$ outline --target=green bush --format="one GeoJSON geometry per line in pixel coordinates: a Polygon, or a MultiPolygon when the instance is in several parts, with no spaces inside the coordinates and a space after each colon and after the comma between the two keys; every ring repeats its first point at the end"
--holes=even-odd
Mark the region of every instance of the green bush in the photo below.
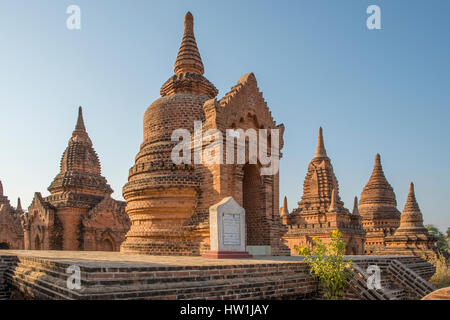
{"type": "Polygon", "coordinates": [[[353,264],[351,260],[344,261],[344,255],[346,246],[346,242],[342,238],[342,234],[338,230],[334,230],[331,235],[331,241],[326,245],[319,239],[313,237],[313,248],[296,246],[295,248],[301,256],[305,256],[304,260],[310,267],[310,271],[316,279],[318,279],[324,291],[324,298],[328,300],[337,300],[342,299],[345,295],[344,288],[349,278],[352,274],[350,270],[353,264]]]}

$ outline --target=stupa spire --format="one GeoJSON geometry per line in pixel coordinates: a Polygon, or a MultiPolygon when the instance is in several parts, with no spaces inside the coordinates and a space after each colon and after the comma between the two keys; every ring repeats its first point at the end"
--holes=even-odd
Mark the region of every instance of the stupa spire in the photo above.
{"type": "Polygon", "coordinates": [[[90,144],[91,144],[91,141],[87,133],[83,117],[82,107],[80,106],[78,110],[78,115],[77,120],[74,131],[73,131],[71,140],[76,142],[80,141],[84,141],[90,144]]]}
{"type": "Polygon", "coordinates": [[[3,186],[1,180],[0,181],[0,196],[3,196],[3,186]]]}
{"type": "Polygon", "coordinates": [[[285,196],[283,201],[283,205],[280,209],[280,216],[288,216],[289,214],[289,212],[287,202],[287,197],[285,196]]]}
{"type": "Polygon", "coordinates": [[[181,73],[190,72],[196,74],[203,75],[204,71],[204,67],[201,58],[196,42],[194,34],[194,24],[193,15],[188,11],[184,18],[184,33],[181,44],[179,49],[178,54],[174,67],[174,71],[177,75],[181,73]]]}
{"type": "Polygon", "coordinates": [[[23,211],[21,204],[21,200],[19,196],[18,198],[17,207],[17,211],[23,211]]]}
{"type": "Polygon", "coordinates": [[[327,155],[324,144],[322,127],[320,127],[319,130],[318,138],[318,142],[314,157],[315,158],[327,157],[327,155]]]}
{"type": "Polygon", "coordinates": [[[86,128],[85,128],[83,116],[82,112],[82,108],[80,105],[78,111],[78,115],[77,122],[75,128],[76,131],[82,131],[86,132],[86,128]]]}
{"type": "Polygon", "coordinates": [[[422,215],[420,209],[416,200],[413,182],[410,182],[408,195],[407,200],[404,207],[403,213],[407,212],[408,213],[413,213],[422,215]]]}
{"type": "Polygon", "coordinates": [[[352,214],[357,215],[359,215],[358,204],[358,199],[356,195],[354,198],[354,205],[353,209],[352,214]]]}

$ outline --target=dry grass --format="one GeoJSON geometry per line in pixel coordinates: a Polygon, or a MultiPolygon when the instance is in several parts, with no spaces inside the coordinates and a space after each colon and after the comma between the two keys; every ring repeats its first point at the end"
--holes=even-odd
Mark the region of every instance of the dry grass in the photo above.
{"type": "Polygon", "coordinates": [[[450,265],[446,258],[443,254],[440,252],[433,256],[428,255],[424,255],[424,257],[427,261],[431,263],[436,267],[436,271],[434,275],[430,278],[429,282],[431,283],[438,289],[446,287],[450,287],[450,265]]]}

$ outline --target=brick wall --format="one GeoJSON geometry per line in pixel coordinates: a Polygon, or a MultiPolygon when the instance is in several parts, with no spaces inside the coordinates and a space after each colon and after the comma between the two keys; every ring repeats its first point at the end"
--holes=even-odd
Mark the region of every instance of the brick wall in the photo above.
{"type": "MultiPolygon", "coordinates": [[[[69,275],[66,270],[70,263],[44,258],[28,256],[4,256],[0,254],[0,296],[8,297],[10,293],[7,289],[12,288],[13,296],[30,299],[316,299],[321,297],[320,287],[310,274],[308,266],[301,261],[269,262],[265,261],[246,264],[236,261],[236,264],[209,265],[161,266],[128,263],[112,264],[108,262],[102,263],[87,260],[83,261],[74,259],[72,263],[79,264],[81,273],[81,290],[69,290],[66,283],[69,275]],[[6,281],[7,286],[1,286],[6,281]]],[[[395,280],[403,274],[396,274],[393,278],[389,274],[389,263],[396,259],[409,269],[413,270],[420,277],[427,277],[431,270],[426,262],[416,257],[358,257],[351,257],[361,270],[366,270],[368,265],[377,264],[382,270],[384,291],[379,294],[380,299],[418,299],[417,294],[402,285],[402,281],[395,280]]],[[[361,288],[355,290],[347,286],[346,299],[369,299],[362,292],[361,288]]]]}

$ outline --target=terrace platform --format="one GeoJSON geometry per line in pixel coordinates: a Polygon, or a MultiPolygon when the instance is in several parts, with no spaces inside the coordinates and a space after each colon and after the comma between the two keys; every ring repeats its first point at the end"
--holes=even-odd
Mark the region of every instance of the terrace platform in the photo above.
{"type": "MultiPolygon", "coordinates": [[[[12,296],[33,299],[309,299],[319,296],[319,287],[317,281],[310,275],[308,266],[297,256],[280,257],[262,256],[245,259],[206,259],[201,257],[181,256],[158,256],[130,255],[114,252],[7,250],[0,250],[0,297],[8,298],[12,296]],[[67,280],[72,274],[65,271],[72,264],[80,268],[81,289],[68,289],[67,280]]],[[[394,260],[400,262],[402,269],[398,273],[405,274],[412,273],[423,287],[424,278],[429,278],[434,271],[430,264],[416,257],[392,257],[351,256],[359,271],[371,264],[377,264],[387,275],[394,260]]],[[[355,279],[361,278],[349,289],[348,298],[357,299],[370,298],[361,286],[365,276],[363,272],[355,272],[355,279]]],[[[410,288],[404,288],[405,297],[411,297],[410,288]]],[[[424,294],[415,292],[421,298],[424,294]]],[[[426,294],[433,290],[429,287],[426,294]]]]}

